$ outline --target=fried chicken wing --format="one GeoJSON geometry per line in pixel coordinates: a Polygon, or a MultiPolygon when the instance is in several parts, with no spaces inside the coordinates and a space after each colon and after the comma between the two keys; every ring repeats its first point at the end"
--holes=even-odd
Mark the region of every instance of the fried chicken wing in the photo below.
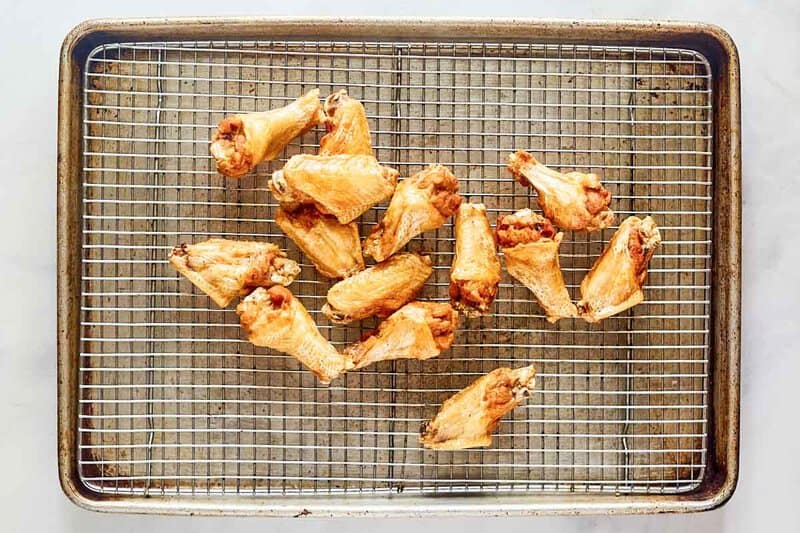
{"type": "Polygon", "coordinates": [[[425,231],[435,229],[443,225],[446,219],[455,213],[462,200],[458,193],[458,182],[455,176],[443,165],[434,164],[402,181],[398,186],[382,221],[376,225],[364,242],[364,253],[378,261],[384,260],[399,250],[413,238],[425,231]]]}
{"type": "Polygon", "coordinates": [[[588,322],[596,322],[621,312],[634,306],[644,299],[642,288],[647,276],[648,264],[655,250],[661,242],[660,233],[653,219],[649,215],[643,219],[632,216],[623,221],[604,250],[580,285],[581,297],[578,307],[581,316],[588,322]]]}
{"type": "Polygon", "coordinates": [[[236,309],[242,327],[248,335],[248,339],[253,345],[271,348],[288,354],[296,358],[316,375],[322,383],[326,384],[351,367],[351,363],[332,346],[321,334],[305,308],[287,289],[281,286],[275,286],[268,289],[259,288],[243,300],[236,309]]]}
{"type": "Polygon", "coordinates": [[[522,402],[529,394],[535,383],[535,371],[533,365],[515,369],[499,368],[479,378],[470,385],[445,401],[434,418],[422,425],[420,442],[425,448],[452,450],[490,446],[492,442],[492,435],[502,417],[522,402]]]}
{"type": "Polygon", "coordinates": [[[496,295],[501,277],[501,269],[491,228],[486,213],[485,205],[478,203],[462,203],[457,211],[455,223],[455,251],[450,276],[449,294],[453,306],[470,318],[488,314],[496,295]]]}
{"type": "Polygon", "coordinates": [[[197,287],[208,295],[221,307],[226,307],[235,297],[245,295],[256,287],[269,287],[275,285],[289,285],[300,272],[300,267],[276,246],[270,243],[213,238],[196,244],[182,244],[174,247],[168,257],[170,263],[197,287]]]}
{"type": "Polygon", "coordinates": [[[527,152],[519,151],[509,156],[509,169],[520,184],[535,188],[538,194],[538,203],[547,218],[553,221],[556,226],[566,229],[575,230],[596,231],[609,226],[614,223],[614,213],[608,208],[612,195],[601,185],[598,175],[575,172],[563,174],[547,167],[527,152]]]}
{"type": "Polygon", "coordinates": [[[330,288],[327,295],[327,302],[321,310],[331,321],[342,324],[376,315],[380,317],[386,317],[413,299],[433,272],[430,257],[411,253],[404,253],[392,257],[388,260],[371,267],[337,283],[330,288]]]}
{"type": "Polygon", "coordinates": [[[377,203],[389,197],[395,189],[398,173],[395,169],[380,165],[374,157],[366,155],[342,155],[324,156],[301,154],[291,157],[282,170],[275,172],[268,185],[278,200],[288,209],[295,209],[298,205],[313,203],[321,212],[335,216],[341,223],[346,224],[377,203]]]}
{"type": "Polygon", "coordinates": [[[556,233],[550,221],[528,209],[522,209],[513,214],[498,217],[496,228],[496,238],[505,258],[506,268],[509,274],[531,290],[540,305],[545,310],[548,322],[555,322],[561,318],[577,317],[577,310],[568,293],[559,264],[558,249],[563,237],[562,233],[556,233]]]}
{"type": "Polygon", "coordinates": [[[269,111],[229,116],[221,121],[212,139],[209,151],[216,161],[218,172],[228,177],[240,177],[246,174],[259,163],[277,158],[286,146],[295,138],[324,121],[324,115],[319,98],[319,90],[315,88],[286,106],[269,111]]]}
{"type": "Polygon", "coordinates": [[[328,96],[325,101],[324,109],[326,117],[325,124],[327,132],[320,141],[319,155],[336,155],[340,154],[363,155],[373,155],[369,126],[364,107],[359,101],[349,96],[346,90],[341,90],[328,96]]]}
{"type": "Polygon", "coordinates": [[[380,361],[398,359],[414,359],[423,360],[437,356],[452,345],[458,324],[458,314],[448,303],[421,302],[415,301],[407,304],[391,315],[379,325],[378,329],[365,335],[361,340],[345,349],[342,354],[353,362],[355,369],[380,361]]]}
{"type": "Polygon", "coordinates": [[[320,273],[329,278],[345,278],[360,271],[365,267],[362,255],[360,239],[356,223],[341,224],[334,216],[322,214],[314,205],[305,205],[290,213],[281,207],[278,211],[274,220],[312,262],[320,273]]]}

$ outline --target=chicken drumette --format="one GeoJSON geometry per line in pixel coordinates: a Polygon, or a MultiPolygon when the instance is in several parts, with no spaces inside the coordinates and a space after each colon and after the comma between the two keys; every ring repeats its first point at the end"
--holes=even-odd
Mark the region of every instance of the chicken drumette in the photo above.
{"type": "Polygon", "coordinates": [[[614,223],[614,213],[608,208],[612,195],[601,185],[598,175],[575,172],[563,174],[547,167],[527,152],[519,151],[509,157],[509,169],[521,185],[534,187],[538,194],[538,203],[547,218],[560,228],[574,230],[597,231],[614,223]]]}
{"type": "Polygon", "coordinates": [[[501,277],[501,269],[491,228],[486,213],[484,204],[462,203],[457,211],[455,223],[455,251],[450,276],[449,294],[453,306],[470,318],[488,314],[496,295],[501,277]]]}
{"type": "Polygon", "coordinates": [[[275,286],[268,289],[259,288],[243,300],[237,307],[241,325],[247,334],[250,342],[257,346],[268,347],[288,354],[294,357],[307,367],[325,384],[352,367],[351,363],[332,346],[320,333],[315,323],[302,304],[285,287],[275,286]]]}
{"type": "Polygon", "coordinates": [[[246,174],[259,163],[277,158],[286,146],[295,138],[324,121],[324,116],[319,98],[319,90],[315,88],[286,106],[269,111],[229,116],[221,121],[212,139],[209,151],[216,161],[217,171],[229,177],[240,177],[246,174]]]}

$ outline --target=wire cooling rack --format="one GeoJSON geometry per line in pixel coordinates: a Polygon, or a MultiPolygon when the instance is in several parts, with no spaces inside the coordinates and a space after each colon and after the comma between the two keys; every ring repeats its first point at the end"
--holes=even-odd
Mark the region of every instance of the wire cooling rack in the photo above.
{"type": "MultiPolygon", "coordinates": [[[[78,472],[83,482],[100,493],[203,494],[558,491],[676,493],[697,488],[705,473],[708,425],[708,364],[712,222],[710,67],[699,53],[676,49],[522,44],[298,42],[198,42],[106,44],[91,52],[85,67],[82,273],[78,472]],[[529,190],[514,183],[504,166],[508,152],[526,148],[555,169],[597,172],[613,195],[612,207],[620,217],[652,214],[665,240],[651,262],[645,303],[594,326],[571,318],[549,325],[527,290],[504,274],[493,316],[463,323],[452,349],[434,360],[385,362],[351,373],[324,388],[291,357],[250,345],[241,333],[234,310],[222,310],[168,266],[166,256],[173,245],[217,236],[274,241],[302,264],[303,274],[291,287],[338,348],[375,326],[375,321],[335,328],[319,312],[329,285],[272,221],[277,207],[266,187],[266,178],[294,153],[315,151],[322,131],[312,131],[290,146],[284,156],[239,181],[218,176],[208,153],[209,136],[223,115],[282,106],[314,86],[324,94],[343,88],[365,103],[378,159],[407,176],[433,161],[451,166],[467,199],[486,203],[492,224],[497,215],[536,204],[529,190]],[[457,452],[421,450],[417,430],[445,398],[492,368],[530,364],[538,366],[538,390],[500,424],[492,448],[457,452]]],[[[570,293],[577,299],[577,286],[612,234],[613,228],[590,234],[566,232],[560,261],[570,293]]],[[[413,240],[409,248],[431,254],[436,268],[421,297],[445,301],[453,241],[452,224],[413,240]]],[[[381,206],[362,217],[361,235],[382,216],[381,206]]]]}

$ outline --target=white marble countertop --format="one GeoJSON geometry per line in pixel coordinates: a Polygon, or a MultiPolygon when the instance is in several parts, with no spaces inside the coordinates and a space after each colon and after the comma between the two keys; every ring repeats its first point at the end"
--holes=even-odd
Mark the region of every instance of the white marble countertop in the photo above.
{"type": "Polygon", "coordinates": [[[800,493],[800,438],[798,427],[800,356],[796,353],[798,284],[793,275],[800,264],[799,221],[793,200],[799,196],[798,166],[800,86],[800,4],[792,0],[771,2],[710,0],[706,2],[649,0],[560,3],[540,1],[447,2],[409,1],[386,4],[361,0],[331,3],[296,0],[288,4],[253,3],[239,8],[218,1],[196,0],[183,4],[152,0],[113,2],[94,0],[77,6],[64,2],[6,2],[0,19],[3,117],[6,127],[0,133],[0,167],[5,171],[5,186],[0,194],[0,220],[6,236],[0,249],[0,282],[4,303],[0,308],[0,387],[4,393],[0,411],[5,427],[0,445],[3,479],[0,485],[3,531],[93,532],[122,531],[263,531],[267,528],[290,531],[356,531],[365,526],[387,532],[436,527],[443,531],[519,531],[544,528],[563,531],[800,531],[800,514],[794,506],[800,493]],[[410,525],[404,520],[382,520],[378,523],[350,520],[223,519],[102,515],[79,510],[60,493],[56,470],[55,289],[56,94],[59,45],[69,28],[86,18],[201,14],[485,16],[515,16],[581,18],[660,18],[713,22],[728,30],[740,48],[743,80],[744,246],[741,471],[738,489],[728,505],[704,514],[675,516],[500,519],[432,519],[410,525]]]}

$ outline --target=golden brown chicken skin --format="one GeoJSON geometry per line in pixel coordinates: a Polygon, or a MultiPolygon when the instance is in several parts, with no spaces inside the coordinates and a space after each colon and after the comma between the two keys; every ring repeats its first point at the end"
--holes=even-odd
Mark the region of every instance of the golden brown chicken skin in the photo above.
{"type": "Polygon", "coordinates": [[[523,209],[512,214],[499,217],[496,224],[496,239],[503,253],[507,270],[509,274],[531,290],[540,305],[545,311],[548,322],[555,322],[561,318],[577,317],[577,310],[571,299],[566,287],[560,267],[558,253],[563,234],[557,233],[549,220],[527,209],[523,209]]]}
{"type": "Polygon", "coordinates": [[[291,213],[281,207],[277,212],[275,220],[278,225],[295,243],[311,261],[322,275],[331,278],[346,278],[364,269],[365,265],[362,255],[360,239],[356,223],[341,224],[334,216],[322,214],[314,205],[303,205],[291,213]]]}
{"type": "Polygon", "coordinates": [[[334,348],[320,333],[315,323],[302,304],[285,287],[275,286],[268,289],[258,288],[238,305],[236,310],[240,318],[240,322],[251,343],[257,346],[267,347],[291,355],[297,359],[317,376],[322,383],[326,384],[351,367],[351,363],[334,348]]]}
{"type": "Polygon", "coordinates": [[[601,185],[598,175],[575,172],[563,174],[547,167],[535,159],[533,155],[520,151],[510,155],[508,167],[518,182],[523,185],[533,187],[538,193],[538,203],[547,218],[560,228],[573,230],[596,231],[607,227],[614,223],[614,214],[609,208],[611,194],[601,185]]]}
{"type": "Polygon", "coordinates": [[[450,276],[449,293],[452,305],[466,316],[472,318],[489,314],[491,306],[496,296],[501,276],[501,268],[496,249],[495,242],[484,205],[479,203],[462,203],[457,211],[455,223],[455,251],[450,276]]]}
{"type": "Polygon", "coordinates": [[[232,240],[216,238],[190,245],[186,243],[174,247],[168,257],[170,264],[202,291],[211,297],[219,306],[224,308],[236,297],[245,295],[257,287],[269,287],[273,285],[289,285],[300,272],[299,266],[277,247],[272,243],[232,240]]]}
{"type": "Polygon", "coordinates": [[[458,326],[458,314],[448,303],[420,302],[416,301],[405,305],[391,315],[379,325],[378,329],[365,335],[359,342],[349,346],[343,351],[343,355],[353,362],[355,368],[360,368],[379,361],[399,359],[413,359],[422,360],[436,357],[451,346],[458,326]]]}
{"type": "Polygon", "coordinates": [[[324,121],[324,115],[319,97],[319,91],[315,88],[286,106],[269,111],[229,116],[222,120],[212,138],[210,153],[215,159],[218,172],[229,177],[240,177],[251,171],[259,163],[277,158],[287,145],[295,138],[324,121]]]}
{"type": "Polygon", "coordinates": [[[577,306],[581,316],[588,322],[597,322],[635,306],[645,298],[642,288],[646,280],[648,263],[661,241],[661,235],[653,219],[649,216],[642,219],[632,216],[623,221],[600,256],[584,279],[581,284],[581,299],[577,306]]]}
{"type": "Polygon", "coordinates": [[[398,251],[414,237],[422,233],[442,226],[447,219],[455,213],[462,200],[458,192],[459,187],[457,178],[445,166],[436,164],[428,167],[401,182],[397,188],[382,221],[375,226],[364,242],[364,254],[381,262],[398,251]]]}
{"type": "Polygon", "coordinates": [[[373,316],[386,317],[413,299],[433,272],[430,257],[411,253],[403,253],[395,256],[384,262],[375,265],[335,284],[328,290],[327,302],[321,310],[331,321],[343,324],[373,316]]]}
{"type": "Polygon", "coordinates": [[[533,365],[515,369],[499,368],[479,378],[470,385],[445,401],[434,418],[422,425],[420,443],[427,448],[446,450],[453,450],[491,446],[492,436],[502,417],[521,403],[529,394],[535,383],[535,371],[533,365]]]}
{"type": "Polygon", "coordinates": [[[276,198],[287,209],[292,210],[303,204],[314,204],[320,212],[333,215],[343,224],[349,223],[371,207],[391,196],[395,189],[398,173],[395,169],[380,165],[374,157],[366,155],[343,155],[326,156],[299,154],[289,159],[284,168],[274,173],[268,184],[276,198]]]}
{"type": "Polygon", "coordinates": [[[324,106],[326,133],[320,141],[319,155],[336,155],[340,154],[363,155],[373,155],[369,126],[365,110],[361,102],[349,96],[346,90],[341,90],[326,97],[324,106]]]}

